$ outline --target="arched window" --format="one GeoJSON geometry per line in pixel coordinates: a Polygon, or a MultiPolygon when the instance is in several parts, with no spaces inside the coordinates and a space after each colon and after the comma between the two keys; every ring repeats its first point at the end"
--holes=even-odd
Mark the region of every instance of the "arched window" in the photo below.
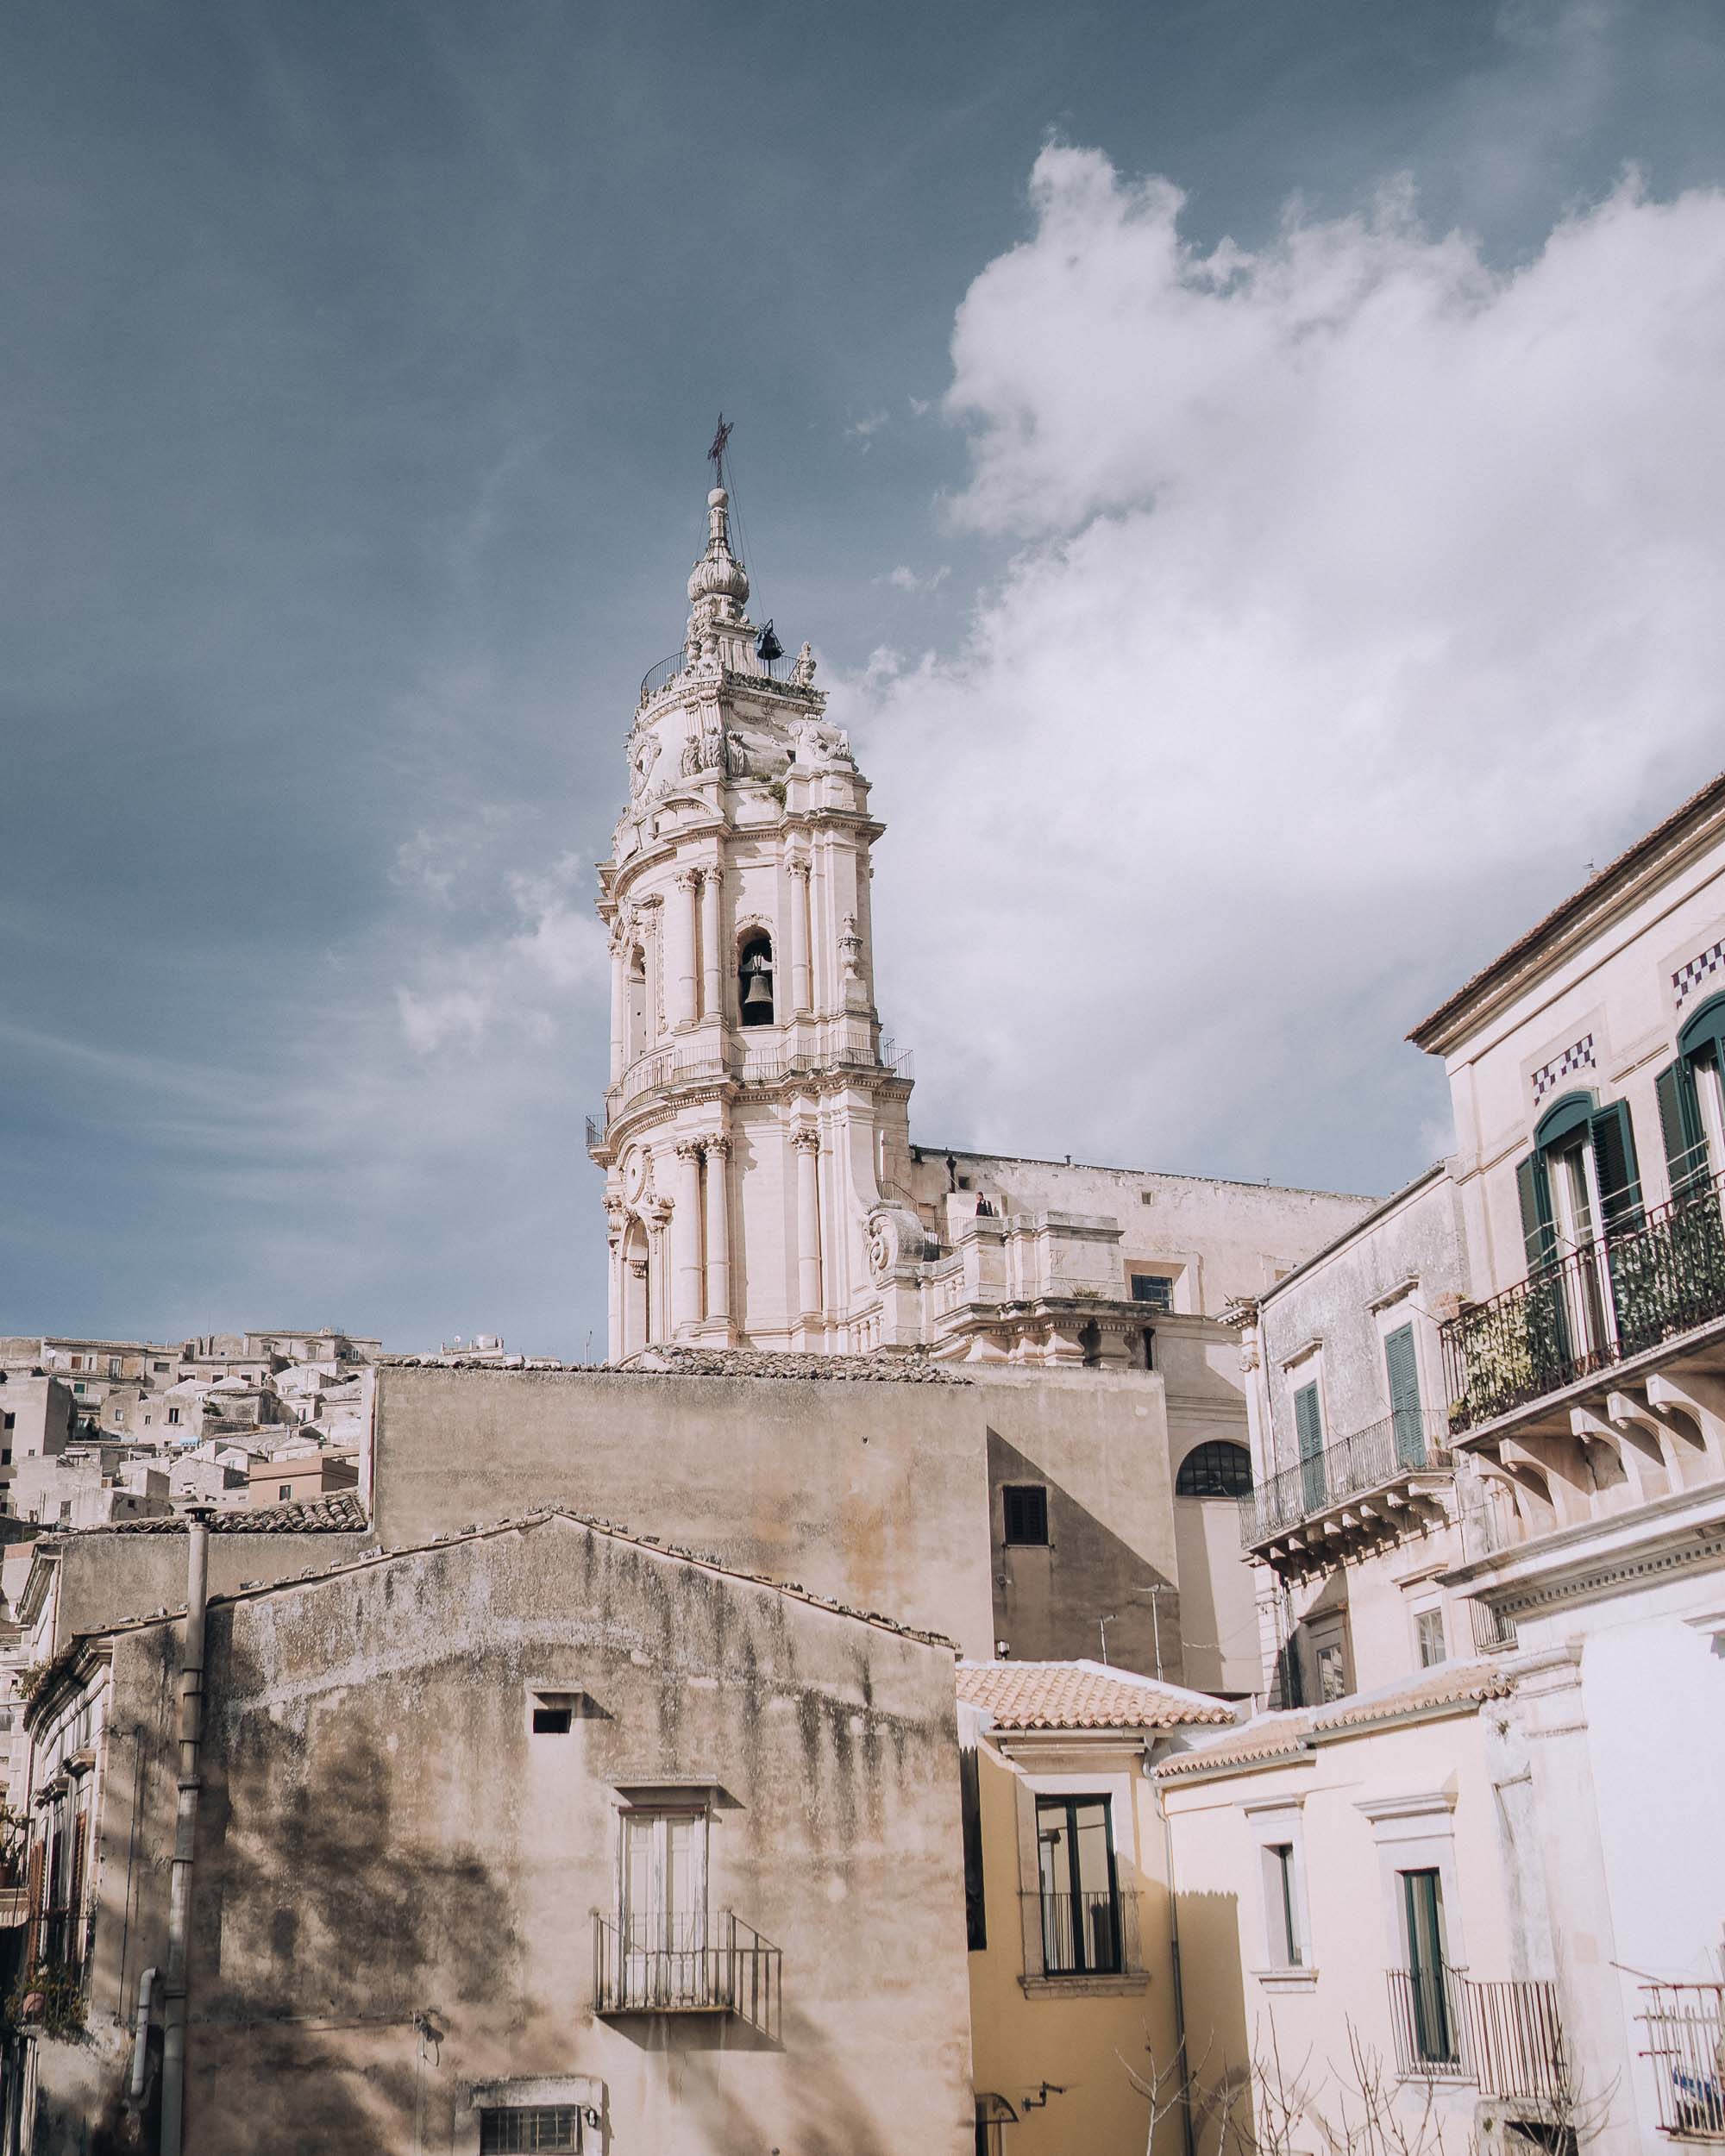
{"type": "Polygon", "coordinates": [[[1175,1491],[1176,1496],[1201,1498],[1236,1498],[1251,1494],[1253,1487],[1250,1453],[1245,1446],[1226,1439],[1202,1442],[1186,1455],[1178,1470],[1175,1491]]]}
{"type": "Polygon", "coordinates": [[[743,1026],[769,1025],[775,1022],[775,970],[771,939],[765,931],[756,931],[745,939],[739,950],[737,974],[740,1021],[743,1026]]]}

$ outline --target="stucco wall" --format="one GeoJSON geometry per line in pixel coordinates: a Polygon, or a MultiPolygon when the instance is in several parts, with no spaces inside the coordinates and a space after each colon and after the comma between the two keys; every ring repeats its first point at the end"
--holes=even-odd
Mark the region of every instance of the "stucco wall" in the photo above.
{"type": "MultiPolygon", "coordinates": [[[[166,1609],[183,1608],[186,1600],[187,1538],[182,1533],[118,1533],[97,1532],[60,1539],[58,1592],[46,1612],[53,1629],[32,1644],[35,1658],[42,1660],[66,1645],[72,1637],[166,1609]]],[[[336,1564],[374,1541],[362,1532],[349,1534],[215,1533],[209,1538],[209,1591],[229,1594],[246,1583],[267,1582],[336,1564]]]]}
{"type": "MultiPolygon", "coordinates": [[[[476,2151],[474,2082],[524,2076],[591,2076],[602,2086],[603,2148],[688,2156],[777,2148],[819,2156],[894,2156],[905,2147],[966,2156],[972,2145],[953,1662],[949,1651],[554,1520],[212,1609],[204,1796],[195,1891],[187,2146],[221,2151],[476,2151]],[[595,2017],[593,1917],[617,1912],[619,1789],[671,1784],[713,1789],[709,1907],[733,1912],[784,1951],[782,2042],[776,2048],[723,2016],[595,2017]],[[531,1734],[530,1688],[582,1692],[590,1705],[566,1735],[531,1734]]],[[[94,2012],[129,2002],[138,1969],[163,1957],[172,1778],[165,1746],[149,1746],[143,1834],[135,1845],[129,1741],[111,1745],[94,2012]]],[[[164,1727],[168,1627],[119,1639],[112,1728],[164,1727]]]]}
{"type": "MultiPolygon", "coordinates": [[[[1308,2090],[1315,2109],[1336,2120],[1350,2079],[1351,2032],[1393,2072],[1395,2053],[1385,1971],[1407,1965],[1400,1929],[1398,1865],[1441,1864],[1450,1958],[1481,1980],[1520,1973],[1512,1963],[1496,1804],[1477,1714],[1469,1713],[1345,1737],[1295,1761],[1202,1781],[1170,1778],[1162,1787],[1171,1833],[1189,2045],[1202,2084],[1211,2089],[1252,2057],[1308,2090]],[[1265,1980],[1272,1962],[1261,1842],[1296,1836],[1304,1888],[1304,1977],[1265,1980]],[[1380,1826],[1362,1808],[1389,1807],[1380,1826]]],[[[1434,2101],[1449,2156],[1467,2156],[1477,2091],[1438,2088],[1434,2101]]],[[[1401,2131],[1417,2136],[1425,2090],[1415,2082],[1400,2091],[1401,2131]]],[[[1321,2140],[1309,2124],[1295,2134],[1295,2147],[1321,2140]]],[[[1213,2129],[1200,2140],[1207,2154],[1216,2146],[1213,2129]]]]}
{"type": "Polygon", "coordinates": [[[1390,1413],[1383,1344],[1384,1331],[1408,1322],[1414,1326],[1423,1406],[1440,1410],[1446,1399],[1434,1304],[1442,1295],[1466,1292],[1466,1275],[1456,1188],[1441,1166],[1422,1177],[1376,1217],[1264,1300],[1262,1313],[1263,1357],[1276,1439],[1275,1458],[1259,1463],[1259,1473],[1292,1466],[1299,1457],[1291,1395],[1297,1386],[1317,1378],[1327,1444],[1369,1427],[1390,1413]],[[1319,1343],[1316,1364],[1308,1357],[1290,1373],[1289,1362],[1319,1343]]]}
{"type": "Polygon", "coordinates": [[[993,1648],[984,1420],[975,1388],[961,1384],[702,1377],[607,1371],[511,1372],[386,1366],[379,1374],[373,1516],[381,1543],[398,1547],[555,1503],[725,1558],[725,1562],[943,1633],[985,1658],[993,1648]]]}

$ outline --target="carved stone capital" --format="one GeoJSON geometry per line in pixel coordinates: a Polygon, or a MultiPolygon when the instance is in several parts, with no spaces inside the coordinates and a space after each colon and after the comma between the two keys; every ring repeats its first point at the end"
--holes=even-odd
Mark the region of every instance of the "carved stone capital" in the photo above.
{"type": "Polygon", "coordinates": [[[732,1141],[728,1136],[718,1135],[706,1138],[701,1142],[704,1151],[709,1158],[722,1162],[730,1158],[732,1150],[732,1141]]]}
{"type": "Polygon", "coordinates": [[[812,864],[807,858],[800,856],[793,856],[786,862],[787,870],[789,874],[800,880],[806,881],[812,874],[812,864]]]}
{"type": "Polygon", "coordinates": [[[674,886],[681,891],[693,893],[700,881],[700,872],[692,868],[677,871],[674,878],[674,886]]]}
{"type": "Polygon", "coordinates": [[[698,1163],[704,1150],[704,1141],[697,1137],[677,1140],[674,1150],[677,1158],[686,1163],[698,1163]]]}
{"type": "Polygon", "coordinates": [[[813,1153],[819,1151],[820,1142],[819,1131],[808,1129],[796,1129],[790,1133],[790,1143],[794,1149],[799,1151],[813,1153]]]}

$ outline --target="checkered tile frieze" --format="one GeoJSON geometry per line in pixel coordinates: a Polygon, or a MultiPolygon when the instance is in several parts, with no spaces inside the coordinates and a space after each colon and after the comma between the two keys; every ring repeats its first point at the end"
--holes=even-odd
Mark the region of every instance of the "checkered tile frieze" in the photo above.
{"type": "Polygon", "coordinates": [[[1594,1036],[1590,1032],[1533,1074],[1532,1085],[1534,1105],[1538,1105],[1569,1075],[1578,1069],[1595,1068],[1594,1036]]]}
{"type": "Polygon", "coordinates": [[[1678,969],[1672,977],[1677,1008],[1680,1011],[1686,1000],[1713,976],[1725,973],[1725,938],[1722,938],[1678,969]]]}

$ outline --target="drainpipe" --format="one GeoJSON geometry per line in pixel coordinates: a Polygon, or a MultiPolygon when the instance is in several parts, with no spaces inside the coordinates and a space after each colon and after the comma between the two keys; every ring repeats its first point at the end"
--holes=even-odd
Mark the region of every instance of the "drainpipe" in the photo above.
{"type": "Polygon", "coordinates": [[[143,1971],[138,1991],[135,2021],[135,2040],[129,2089],[131,2101],[135,2104],[141,2103],[147,2078],[148,2035],[152,1996],[160,1971],[154,1965],[143,1971]]]}
{"type": "Polygon", "coordinates": [[[1144,1771],[1151,1783],[1163,1827],[1169,1915],[1171,1987],[1180,2078],[1179,2093],[1184,2156],[1196,2156],[1196,2152],[1180,1945],[1171,1823],[1165,1805],[1164,1791],[1151,1773],[1151,1747],[1146,1746],[1144,1771]]]}
{"type": "Polygon", "coordinates": [[[187,1977],[191,1897],[197,1815],[201,1783],[199,1776],[207,1591],[209,1522],[213,1507],[197,1505],[188,1510],[187,1607],[180,1670],[179,1763],[175,1839],[172,1860],[166,1965],[163,1996],[163,2070],[160,2156],[182,2156],[187,1977]]]}

